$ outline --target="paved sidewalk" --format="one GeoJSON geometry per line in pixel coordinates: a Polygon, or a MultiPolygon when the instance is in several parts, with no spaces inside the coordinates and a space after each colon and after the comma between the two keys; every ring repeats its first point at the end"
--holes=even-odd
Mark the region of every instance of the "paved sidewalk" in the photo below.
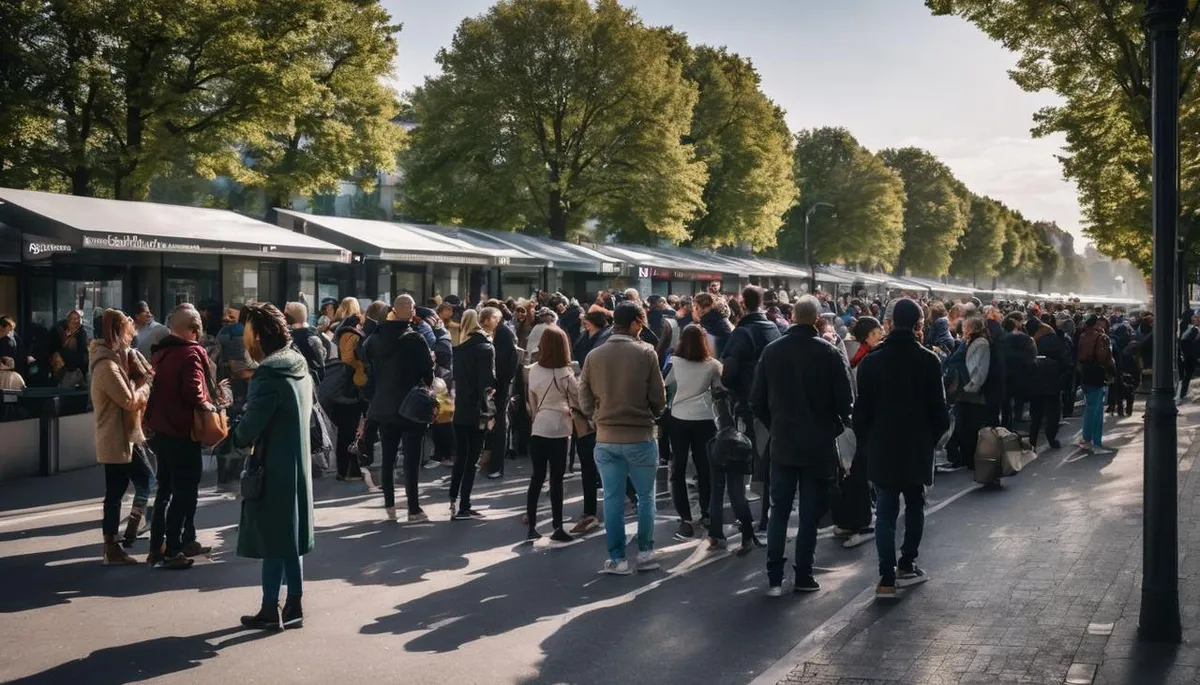
{"type": "Polygon", "coordinates": [[[864,685],[868,683],[917,683],[935,685],[954,683],[1200,683],[1200,526],[1200,479],[1193,468],[1200,442],[1193,443],[1195,419],[1200,418],[1200,407],[1185,404],[1180,415],[1180,466],[1181,596],[1186,643],[1178,648],[1147,647],[1136,640],[1140,592],[1143,427],[1139,415],[1113,428],[1105,421],[1116,455],[1088,455],[1070,448],[1042,455],[1039,460],[1051,460],[1032,475],[1014,477],[999,492],[977,491],[968,495],[986,508],[988,499],[1007,502],[989,527],[957,523],[926,525],[926,543],[933,536],[965,536],[976,540],[960,554],[920,559],[931,581],[902,592],[900,601],[890,604],[874,603],[872,587],[793,650],[791,673],[769,672],[763,675],[778,683],[816,685],[864,685]],[[1034,475],[1050,479],[1050,495],[1023,497],[1034,475]]]}

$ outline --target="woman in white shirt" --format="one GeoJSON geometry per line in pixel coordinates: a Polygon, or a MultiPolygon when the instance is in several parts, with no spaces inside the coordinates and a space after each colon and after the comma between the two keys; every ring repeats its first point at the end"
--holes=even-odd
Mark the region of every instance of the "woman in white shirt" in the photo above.
{"type": "Polygon", "coordinates": [[[686,481],[689,452],[695,465],[701,515],[700,526],[708,527],[711,490],[707,445],[716,433],[716,427],[713,392],[720,390],[722,364],[713,358],[707,334],[699,324],[691,324],[684,328],[666,380],[669,397],[672,393],[670,434],[672,449],[672,461],[670,478],[674,504],[681,521],[674,537],[681,540],[694,539],[695,533],[686,481]]]}
{"type": "Polygon", "coordinates": [[[540,336],[538,361],[530,368],[527,397],[532,423],[529,449],[533,470],[527,496],[528,542],[541,538],[536,529],[536,515],[540,493],[549,471],[552,514],[554,532],[550,538],[557,542],[571,542],[574,538],[562,528],[563,520],[564,479],[567,461],[569,441],[573,432],[572,409],[579,407],[579,383],[571,367],[570,345],[566,333],[555,325],[544,327],[540,336]]]}

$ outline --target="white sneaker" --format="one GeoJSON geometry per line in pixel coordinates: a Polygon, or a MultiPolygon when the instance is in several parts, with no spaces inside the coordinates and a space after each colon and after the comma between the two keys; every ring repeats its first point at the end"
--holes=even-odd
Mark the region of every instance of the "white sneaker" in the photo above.
{"type": "Polygon", "coordinates": [[[422,464],[422,468],[426,470],[439,468],[441,466],[441,462],[436,461],[432,460],[428,460],[422,464]]]}
{"type": "Polygon", "coordinates": [[[653,549],[645,552],[639,552],[637,556],[637,571],[647,571],[659,569],[661,566],[653,549]]]}
{"type": "Polygon", "coordinates": [[[777,598],[782,596],[782,585],[772,585],[774,586],[769,586],[766,592],[767,597],[777,598]]]}
{"type": "Polygon", "coordinates": [[[389,521],[395,522],[398,520],[396,511],[395,507],[386,507],[386,514],[389,521]]]}
{"type": "Polygon", "coordinates": [[[625,558],[618,561],[614,561],[610,559],[605,561],[599,573],[611,575],[626,576],[632,573],[629,563],[625,558]]]}
{"type": "Polygon", "coordinates": [[[853,548],[871,541],[875,539],[875,533],[873,532],[862,532],[854,533],[843,541],[843,547],[848,549],[853,548]]]}

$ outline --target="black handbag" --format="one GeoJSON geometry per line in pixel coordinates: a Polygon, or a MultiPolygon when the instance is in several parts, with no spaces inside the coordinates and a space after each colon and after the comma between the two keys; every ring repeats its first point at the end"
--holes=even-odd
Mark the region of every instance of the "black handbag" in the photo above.
{"type": "Polygon", "coordinates": [[[421,425],[426,426],[433,422],[437,412],[438,404],[436,397],[431,388],[419,383],[411,389],[402,402],[399,409],[399,416],[404,420],[421,425]]]}
{"type": "Polygon", "coordinates": [[[265,487],[265,470],[258,455],[258,448],[251,448],[251,450],[245,457],[242,471],[240,475],[240,494],[243,500],[250,501],[256,501],[263,498],[265,487]]]}

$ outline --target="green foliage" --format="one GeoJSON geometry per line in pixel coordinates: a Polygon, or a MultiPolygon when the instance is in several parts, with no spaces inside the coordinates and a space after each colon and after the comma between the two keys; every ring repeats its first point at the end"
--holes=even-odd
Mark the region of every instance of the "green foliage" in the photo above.
{"type": "Polygon", "coordinates": [[[1007,208],[992,198],[969,194],[970,212],[966,229],[953,254],[950,269],[952,275],[971,279],[973,283],[978,284],[980,277],[994,277],[1003,256],[1002,249],[1006,236],[1007,224],[1006,220],[1007,208]]]}
{"type": "Polygon", "coordinates": [[[908,148],[882,150],[879,155],[885,164],[897,171],[903,180],[907,197],[904,214],[904,246],[899,259],[898,269],[939,278],[948,273],[952,254],[966,228],[969,207],[959,191],[961,185],[946,166],[929,152],[918,148],[908,148]]]}
{"type": "Polygon", "coordinates": [[[692,243],[710,247],[748,243],[754,250],[774,246],[784,215],[796,199],[796,186],[792,176],[791,137],[781,110],[761,92],[759,76],[750,61],[721,49],[702,46],[695,49],[685,71],[685,76],[697,84],[700,95],[693,114],[689,142],[694,145],[698,158],[706,164],[709,175],[703,194],[705,213],[688,225],[692,243]]]}
{"type": "MultiPolygon", "coordinates": [[[[925,0],[935,14],[962,16],[1019,56],[1019,63],[1010,74],[1016,84],[1029,92],[1052,91],[1061,96],[1063,104],[1042,109],[1036,116],[1035,135],[1065,134],[1067,145],[1061,160],[1065,176],[1077,184],[1085,221],[1084,231],[1106,254],[1129,259],[1148,274],[1151,264],[1150,169],[1150,71],[1146,37],[1141,25],[1144,3],[1109,0],[925,0]]],[[[1200,199],[1200,93],[1194,85],[1200,64],[1200,2],[1189,0],[1187,16],[1181,28],[1180,131],[1181,234],[1189,239],[1193,256],[1200,241],[1193,230],[1200,199]]]]}
{"type": "Polygon", "coordinates": [[[639,227],[652,234],[678,241],[689,238],[687,225],[702,213],[706,169],[683,139],[690,130],[697,89],[682,76],[683,65],[669,32],[645,28],[634,12],[610,0],[501,0],[484,15],[462,21],[450,46],[437,55],[443,73],[430,79],[412,95],[418,126],[411,136],[411,148],[404,154],[406,214],[435,222],[458,218],[467,223],[508,229],[530,227],[562,240],[593,216],[612,227],[639,227]]]}
{"type": "Polygon", "coordinates": [[[390,71],[395,31],[377,0],[84,0],[50,2],[19,0],[4,11],[16,17],[18,42],[5,48],[13,53],[0,83],[0,102],[18,102],[0,120],[0,182],[11,183],[53,173],[76,194],[108,193],[122,199],[144,199],[154,179],[182,166],[185,172],[208,176],[240,169],[250,148],[264,164],[257,171],[264,184],[303,188],[344,172],[350,155],[357,165],[385,160],[391,168],[399,136],[384,129],[394,110],[394,94],[373,82],[390,71]],[[299,135],[303,141],[282,164],[276,145],[283,134],[299,135]],[[35,132],[13,141],[10,130],[35,132]]]}
{"type": "Polygon", "coordinates": [[[820,201],[835,205],[835,212],[814,211],[809,228],[809,243],[814,263],[840,263],[869,269],[891,270],[897,264],[904,238],[904,213],[905,191],[900,175],[860,145],[847,130],[839,128],[820,128],[800,132],[796,137],[795,174],[800,192],[799,201],[790,213],[780,241],[782,254],[798,262],[804,261],[804,222],[807,211],[820,201]]]}

